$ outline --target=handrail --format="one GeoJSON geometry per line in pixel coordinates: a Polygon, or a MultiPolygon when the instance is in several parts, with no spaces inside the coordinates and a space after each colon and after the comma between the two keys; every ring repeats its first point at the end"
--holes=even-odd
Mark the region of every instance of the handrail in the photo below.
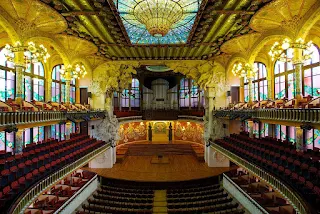
{"type": "Polygon", "coordinates": [[[44,122],[59,121],[63,121],[74,118],[75,119],[83,119],[83,120],[92,118],[93,117],[102,117],[105,115],[105,111],[64,111],[66,112],[60,111],[40,111],[36,112],[30,111],[24,111],[20,112],[0,112],[0,127],[13,126],[21,125],[31,123],[44,122]]]}
{"type": "Polygon", "coordinates": [[[299,194],[294,192],[292,189],[275,177],[269,173],[252,163],[251,163],[244,159],[238,156],[224,148],[213,142],[210,142],[211,147],[226,156],[233,162],[242,167],[246,169],[251,173],[255,175],[261,179],[262,180],[270,184],[273,188],[277,190],[292,204],[297,213],[304,214],[311,214],[310,209],[307,204],[304,200],[299,194]]]}
{"type": "Polygon", "coordinates": [[[255,206],[256,207],[263,213],[268,214],[269,212],[267,211],[256,201],[246,192],[233,181],[227,174],[223,173],[223,178],[224,178],[230,183],[243,195],[252,202],[255,206]]]}
{"type": "Polygon", "coordinates": [[[257,109],[235,110],[217,110],[213,112],[214,116],[219,117],[229,117],[230,119],[243,118],[254,118],[267,120],[290,121],[306,123],[315,123],[319,124],[320,122],[320,108],[303,109],[297,108],[289,108],[285,109],[257,109]]]}
{"type": "Polygon", "coordinates": [[[130,116],[126,117],[122,117],[118,118],[117,119],[119,123],[124,123],[134,121],[140,121],[142,120],[142,116],[130,116]]]}
{"type": "Polygon", "coordinates": [[[66,176],[87,163],[111,147],[110,143],[107,144],[98,148],[72,163],[53,173],[44,179],[40,181],[27,190],[22,196],[17,199],[15,203],[14,202],[10,209],[8,213],[17,214],[23,214],[24,212],[35,199],[38,198],[41,193],[52,186],[58,181],[62,179],[66,176]]]}
{"type": "Polygon", "coordinates": [[[75,197],[79,196],[83,191],[85,189],[95,180],[96,180],[98,176],[96,173],[90,180],[85,183],[85,185],[84,185],[78,190],[77,190],[75,194],[73,194],[69,199],[65,201],[61,207],[58,208],[60,209],[55,210],[54,213],[59,213],[64,210],[65,210],[66,206],[72,201],[73,201],[75,197]]]}
{"type": "Polygon", "coordinates": [[[203,122],[203,116],[199,117],[200,116],[193,116],[183,115],[179,115],[178,118],[178,120],[183,120],[184,119],[189,120],[193,120],[203,122]]]}

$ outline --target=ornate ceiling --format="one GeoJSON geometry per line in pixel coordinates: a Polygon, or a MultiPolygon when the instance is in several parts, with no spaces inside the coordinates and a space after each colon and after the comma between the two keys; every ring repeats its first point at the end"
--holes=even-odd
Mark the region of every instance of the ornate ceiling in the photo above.
{"type": "MultiPolygon", "coordinates": [[[[259,9],[273,0],[179,0],[182,2],[189,2],[194,5],[200,5],[190,9],[189,22],[185,23],[185,31],[175,37],[154,41],[146,36],[147,32],[144,32],[143,36],[134,32],[128,25],[124,18],[126,16],[124,7],[120,7],[116,0],[41,0],[60,13],[66,20],[68,27],[62,34],[76,36],[91,42],[99,49],[96,55],[105,57],[114,60],[137,60],[160,59],[206,59],[221,55],[220,47],[224,43],[229,40],[255,31],[249,27],[249,22],[252,17],[259,9]]],[[[170,29],[168,36],[176,30],[170,29]]],[[[121,2],[132,2],[126,0],[121,2]]]]}

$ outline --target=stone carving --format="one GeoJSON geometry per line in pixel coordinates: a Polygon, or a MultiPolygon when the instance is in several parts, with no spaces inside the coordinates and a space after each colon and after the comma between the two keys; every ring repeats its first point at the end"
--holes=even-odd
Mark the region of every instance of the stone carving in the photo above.
{"type": "Polygon", "coordinates": [[[109,142],[114,145],[117,140],[119,139],[118,132],[119,125],[118,121],[114,115],[111,114],[113,113],[107,113],[105,119],[102,120],[101,123],[96,126],[97,128],[93,130],[92,129],[92,133],[93,137],[98,138],[96,139],[102,140],[106,142],[109,142]]]}

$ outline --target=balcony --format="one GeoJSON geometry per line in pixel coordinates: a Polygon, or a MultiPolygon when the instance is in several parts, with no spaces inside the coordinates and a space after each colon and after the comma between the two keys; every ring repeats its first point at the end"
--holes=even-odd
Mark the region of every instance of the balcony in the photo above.
{"type": "Polygon", "coordinates": [[[188,119],[202,121],[202,117],[204,116],[204,110],[197,110],[199,109],[193,110],[194,109],[189,110],[185,110],[163,109],[148,109],[150,110],[136,111],[114,111],[114,113],[120,122],[124,121],[133,120],[138,120],[136,119],[143,120],[169,120],[188,119]]]}
{"type": "Polygon", "coordinates": [[[316,108],[306,109],[287,109],[267,109],[245,110],[217,110],[213,112],[214,116],[221,118],[226,118],[232,120],[238,119],[242,120],[251,119],[269,120],[280,121],[288,121],[304,123],[309,123],[320,124],[320,109],[316,108]]]}
{"type": "Polygon", "coordinates": [[[96,119],[100,119],[105,117],[105,111],[69,111],[65,112],[57,111],[22,111],[20,112],[0,112],[0,129],[5,129],[9,126],[16,126],[14,127],[22,126],[26,126],[29,124],[31,125],[37,123],[46,123],[64,121],[69,120],[75,122],[86,121],[96,119]]]}

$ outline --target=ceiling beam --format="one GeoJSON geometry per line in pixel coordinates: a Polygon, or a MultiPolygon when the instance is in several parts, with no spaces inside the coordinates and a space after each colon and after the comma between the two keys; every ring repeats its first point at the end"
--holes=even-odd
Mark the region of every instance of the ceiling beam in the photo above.
{"type": "MultiPolygon", "coordinates": [[[[61,13],[64,16],[79,16],[83,15],[90,16],[96,15],[94,16],[100,16],[113,15],[113,13],[112,12],[96,11],[89,11],[83,10],[85,11],[72,11],[61,13]]],[[[212,12],[219,14],[223,14],[230,15],[234,14],[245,15],[252,15],[256,12],[251,11],[237,10],[213,10],[212,12]]]]}

